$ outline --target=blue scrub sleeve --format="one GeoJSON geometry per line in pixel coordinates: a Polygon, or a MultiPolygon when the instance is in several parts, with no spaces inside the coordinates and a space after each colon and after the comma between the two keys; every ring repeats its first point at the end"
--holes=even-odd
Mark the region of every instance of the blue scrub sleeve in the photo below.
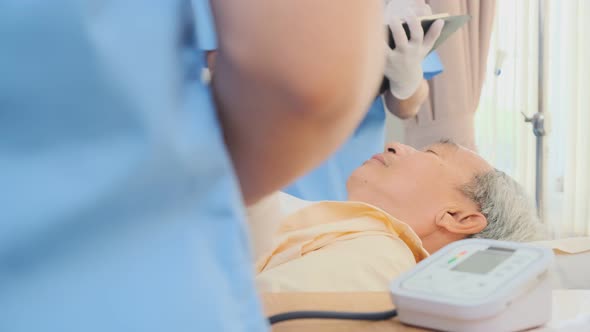
{"type": "Polygon", "coordinates": [[[424,79],[429,80],[441,73],[444,69],[443,65],[440,58],[436,52],[432,52],[423,60],[422,65],[424,79]]]}
{"type": "Polygon", "coordinates": [[[217,37],[213,17],[209,0],[192,0],[193,9],[196,19],[196,31],[199,49],[203,51],[209,51],[217,49],[217,37]]]}

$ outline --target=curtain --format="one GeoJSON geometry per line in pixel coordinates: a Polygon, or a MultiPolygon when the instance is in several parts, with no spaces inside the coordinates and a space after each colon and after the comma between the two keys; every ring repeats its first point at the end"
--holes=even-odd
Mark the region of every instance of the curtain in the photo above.
{"type": "Polygon", "coordinates": [[[487,68],[488,75],[484,85],[475,123],[476,142],[480,154],[498,168],[506,172],[524,185],[531,197],[535,196],[535,139],[530,125],[524,122],[521,112],[530,116],[537,112],[539,104],[539,60],[544,70],[544,99],[546,122],[548,131],[544,147],[544,195],[543,216],[554,238],[590,235],[590,40],[585,32],[586,17],[590,17],[590,0],[544,0],[544,35],[540,34],[538,23],[540,0],[498,0],[487,68]],[[542,58],[538,51],[539,37],[543,40],[545,47],[542,58]]]}
{"type": "Polygon", "coordinates": [[[496,0],[450,0],[440,1],[428,1],[434,13],[447,13],[452,15],[469,14],[472,18],[468,24],[453,35],[437,50],[445,68],[444,72],[430,81],[430,98],[424,104],[416,117],[405,122],[405,135],[404,142],[416,147],[422,147],[442,138],[449,138],[460,144],[475,150],[474,125],[474,114],[478,104],[481,90],[486,72],[485,70],[496,0]]]}
{"type": "Polygon", "coordinates": [[[581,235],[590,235],[590,39],[587,26],[590,15],[590,0],[570,0],[566,1],[550,0],[547,12],[549,24],[547,55],[548,80],[547,88],[548,111],[551,116],[551,131],[547,141],[547,184],[545,193],[548,204],[544,209],[556,237],[563,237],[581,235]]]}
{"type": "Polygon", "coordinates": [[[475,133],[478,151],[490,163],[514,178],[525,187],[531,199],[535,197],[535,162],[536,153],[535,139],[530,124],[525,123],[522,113],[530,116],[538,111],[538,71],[539,61],[538,42],[539,38],[538,19],[538,0],[515,1],[511,0],[498,0],[493,34],[491,39],[487,67],[488,75],[482,90],[482,95],[476,116],[475,133]]]}

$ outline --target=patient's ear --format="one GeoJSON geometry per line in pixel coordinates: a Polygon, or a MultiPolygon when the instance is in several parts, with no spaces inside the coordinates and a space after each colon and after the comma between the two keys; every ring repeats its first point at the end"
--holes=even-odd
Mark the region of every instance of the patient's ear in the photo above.
{"type": "Polygon", "coordinates": [[[487,225],[487,219],[482,213],[474,211],[456,211],[452,209],[448,209],[438,214],[436,222],[437,226],[444,228],[451,233],[469,235],[481,232],[487,225]]]}

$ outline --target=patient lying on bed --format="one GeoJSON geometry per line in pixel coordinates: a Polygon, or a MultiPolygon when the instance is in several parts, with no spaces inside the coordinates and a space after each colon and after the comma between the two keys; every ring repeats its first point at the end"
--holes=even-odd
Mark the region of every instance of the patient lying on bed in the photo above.
{"type": "MultiPolygon", "coordinates": [[[[256,283],[260,291],[384,291],[391,280],[437,250],[454,241],[470,237],[476,237],[516,241],[532,241],[542,237],[544,232],[528,199],[519,185],[505,174],[496,170],[475,153],[448,141],[443,141],[420,151],[398,143],[387,144],[384,152],[373,157],[353,172],[347,183],[349,202],[322,202],[312,203],[280,220],[269,251],[259,257],[256,266],[257,272],[256,283]]],[[[254,242],[261,237],[254,233],[254,242]]]]}

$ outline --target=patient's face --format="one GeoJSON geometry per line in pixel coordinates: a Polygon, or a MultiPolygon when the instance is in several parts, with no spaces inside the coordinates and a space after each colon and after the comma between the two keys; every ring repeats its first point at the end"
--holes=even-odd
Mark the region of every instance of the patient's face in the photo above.
{"type": "Polygon", "coordinates": [[[424,237],[436,231],[435,217],[446,209],[456,207],[467,207],[477,208],[474,203],[460,192],[459,188],[470,181],[476,174],[491,170],[491,166],[476,154],[464,148],[452,143],[440,143],[434,144],[422,150],[417,150],[409,146],[398,143],[390,143],[386,147],[384,152],[375,156],[353,172],[347,183],[349,200],[365,202],[376,206],[388,212],[396,218],[409,224],[420,237],[424,237]]]}

